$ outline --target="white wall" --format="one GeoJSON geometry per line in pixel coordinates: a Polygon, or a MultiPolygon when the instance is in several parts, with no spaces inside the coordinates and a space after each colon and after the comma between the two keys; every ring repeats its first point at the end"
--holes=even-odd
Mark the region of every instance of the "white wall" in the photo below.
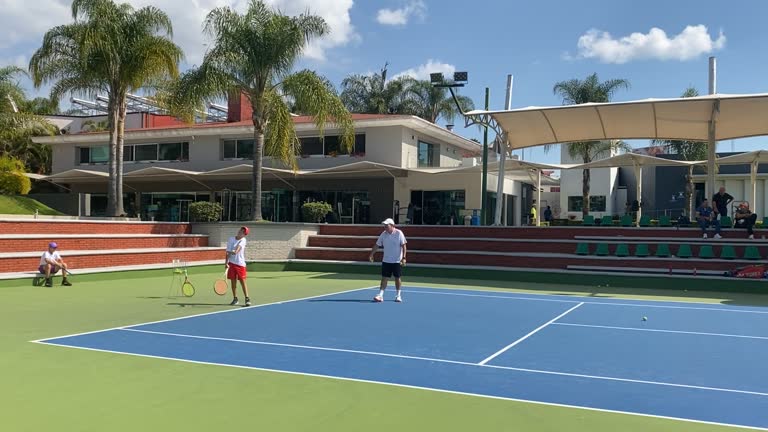
{"type": "MultiPolygon", "coordinates": [[[[597,218],[606,215],[612,215],[618,212],[623,213],[623,208],[617,210],[614,205],[613,194],[616,191],[618,168],[599,168],[590,170],[591,177],[590,184],[590,196],[606,196],[606,212],[589,212],[597,218]]],[[[560,196],[561,218],[566,218],[573,214],[579,221],[582,216],[582,212],[568,212],[568,196],[582,196],[583,182],[583,170],[561,170],[561,191],[560,196]]],[[[566,145],[561,145],[561,163],[566,164],[577,164],[584,162],[581,160],[576,160],[570,157],[566,145]]]]}

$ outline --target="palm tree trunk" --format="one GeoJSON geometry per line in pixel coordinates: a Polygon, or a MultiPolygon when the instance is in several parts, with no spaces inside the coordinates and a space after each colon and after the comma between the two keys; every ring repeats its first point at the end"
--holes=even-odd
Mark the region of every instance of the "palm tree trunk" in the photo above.
{"type": "Polygon", "coordinates": [[[589,169],[583,169],[583,206],[582,210],[583,216],[589,215],[590,207],[590,185],[591,173],[589,169]]]}
{"type": "Polygon", "coordinates": [[[262,193],[262,175],[263,153],[264,142],[265,136],[263,131],[260,131],[256,128],[254,139],[253,173],[252,182],[252,209],[251,220],[258,221],[262,221],[262,201],[261,197],[262,193]]]}
{"type": "Polygon", "coordinates": [[[117,102],[114,97],[110,94],[108,106],[108,122],[110,138],[109,145],[109,152],[108,167],[109,173],[107,197],[108,198],[107,213],[108,216],[117,216],[117,204],[118,190],[117,185],[118,181],[117,162],[117,145],[118,133],[117,134],[119,112],[117,102]]]}
{"type": "Polygon", "coordinates": [[[124,95],[122,95],[118,100],[118,109],[119,113],[118,118],[117,134],[116,169],[117,176],[116,183],[116,207],[115,212],[118,217],[125,214],[123,203],[123,182],[124,156],[125,126],[127,111],[126,99],[124,95]]]}

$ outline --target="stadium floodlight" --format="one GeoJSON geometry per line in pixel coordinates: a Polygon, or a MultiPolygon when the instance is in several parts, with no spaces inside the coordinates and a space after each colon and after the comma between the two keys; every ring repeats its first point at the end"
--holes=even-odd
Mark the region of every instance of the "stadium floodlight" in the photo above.
{"type": "Polygon", "coordinates": [[[453,78],[454,82],[459,82],[466,83],[468,80],[468,73],[466,72],[456,72],[453,74],[453,78]]]}
{"type": "Polygon", "coordinates": [[[438,72],[439,73],[431,73],[430,76],[430,82],[433,84],[440,84],[444,83],[444,78],[443,74],[438,72]]]}

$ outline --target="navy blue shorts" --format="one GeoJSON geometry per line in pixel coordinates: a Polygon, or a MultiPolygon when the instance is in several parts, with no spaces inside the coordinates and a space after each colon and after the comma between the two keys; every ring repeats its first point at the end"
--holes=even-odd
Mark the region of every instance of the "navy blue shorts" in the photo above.
{"type": "Polygon", "coordinates": [[[393,277],[400,278],[402,274],[402,267],[400,263],[390,263],[382,262],[382,277],[387,278],[393,277]]]}

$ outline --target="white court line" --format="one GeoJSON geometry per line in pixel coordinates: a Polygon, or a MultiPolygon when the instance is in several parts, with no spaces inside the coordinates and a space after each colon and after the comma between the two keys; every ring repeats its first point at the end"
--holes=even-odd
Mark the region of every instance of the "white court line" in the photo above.
{"type": "Polygon", "coordinates": [[[549,302],[566,303],[579,303],[578,300],[559,299],[539,298],[522,297],[512,296],[491,295],[458,293],[451,293],[436,291],[425,291],[420,289],[416,291],[406,290],[404,288],[403,292],[411,294],[425,294],[444,295],[468,297],[493,298],[516,300],[549,302]]]}
{"type": "Polygon", "coordinates": [[[570,323],[556,323],[551,324],[553,325],[566,326],[581,327],[594,328],[611,329],[635,331],[652,332],[667,333],[682,334],[697,335],[721,337],[742,338],[751,339],[768,340],[768,337],[762,336],[753,336],[704,332],[684,331],[657,329],[639,328],[615,326],[593,325],[570,323]]]}
{"type": "MultiPolygon", "coordinates": [[[[669,387],[753,395],[764,397],[768,397],[768,393],[752,391],[692,385],[643,380],[602,376],[543,370],[482,364],[444,359],[403,355],[366,351],[315,346],[234,339],[191,335],[184,334],[133,329],[117,329],[124,331],[174,337],[239,343],[281,347],[299,349],[348,353],[372,356],[413,360],[460,365],[465,366],[506,370],[528,373],[583,378],[597,380],[622,382],[669,387]]],[[[39,343],[77,348],[81,347],[68,345],[60,345],[56,342],[41,342],[39,343]]]]}
{"type": "MultiPolygon", "coordinates": [[[[679,417],[665,416],[635,412],[615,410],[532,400],[450,390],[382,381],[378,381],[304,372],[299,372],[277,369],[238,365],[183,359],[179,358],[117,351],[111,350],[65,345],[40,341],[32,341],[37,343],[90,351],[133,356],[146,358],[168,360],[194,364],[229,367],[241,369],[253,370],[308,377],[329,379],[369,384],[378,384],[401,388],[431,391],[433,392],[490,399],[532,404],[545,406],[583,410],[604,413],[619,414],[658,419],[677,421],[700,424],[738,428],[749,430],[768,431],[768,428],[716,422],[679,417]]],[[[468,365],[479,366],[472,363],[468,365]]],[[[495,367],[486,365],[485,367],[495,367]]]]}
{"type": "MultiPolygon", "coordinates": [[[[709,307],[681,306],[671,305],[643,304],[597,301],[590,301],[591,297],[581,296],[571,296],[581,300],[555,299],[533,298],[509,296],[474,294],[456,293],[437,291],[425,291],[418,286],[410,285],[411,288],[417,288],[417,290],[408,290],[404,287],[404,292],[411,294],[426,294],[456,296],[495,298],[517,300],[528,300],[575,303],[580,302],[590,304],[616,306],[644,307],[651,308],[680,309],[700,310],[726,312],[764,314],[768,314],[768,310],[764,311],[760,311],[733,309],[709,307]]],[[[556,297],[559,295],[553,294],[523,293],[527,295],[556,297]]],[[[658,300],[636,300],[639,302],[652,302],[669,303],[668,301],[658,300]]],[[[465,288],[444,288],[448,290],[461,289],[465,288]]],[[[486,291],[497,293],[505,293],[500,291],[486,291]]],[[[693,304],[707,304],[705,303],[698,303],[690,302],[693,304]]]]}
{"type": "MultiPolygon", "coordinates": [[[[275,305],[319,298],[358,291],[361,291],[380,287],[377,286],[359,288],[336,292],[307,297],[292,299],[262,304],[255,305],[248,307],[241,307],[210,312],[161,320],[110,328],[86,332],[72,334],[29,341],[38,343],[56,339],[79,336],[100,333],[114,330],[118,330],[147,325],[173,321],[193,318],[210,315],[248,310],[261,307],[275,305]]],[[[226,306],[224,303],[222,306],[226,306]]]]}
{"type": "Polygon", "coordinates": [[[581,302],[535,329],[529,333],[510,344],[478,363],[480,365],[484,365],[498,356],[515,346],[532,336],[538,332],[556,321],[584,304],[585,303],[581,302]]]}

